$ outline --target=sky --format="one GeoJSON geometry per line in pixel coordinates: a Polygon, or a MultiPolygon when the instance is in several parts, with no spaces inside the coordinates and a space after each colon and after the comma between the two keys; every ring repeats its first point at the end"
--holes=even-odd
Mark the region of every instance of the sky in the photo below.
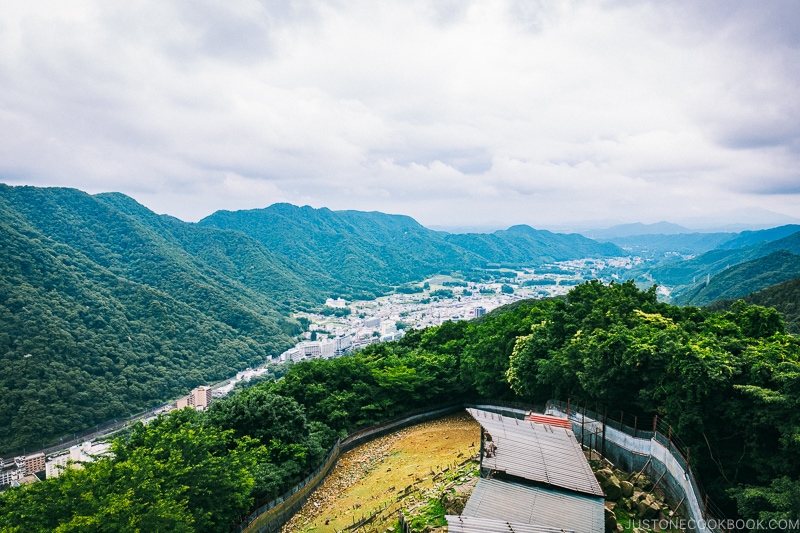
{"type": "Polygon", "coordinates": [[[431,227],[504,226],[522,223],[544,228],[572,228],[665,220],[694,227],[728,224],[776,224],[800,218],[800,24],[800,1],[693,1],[406,0],[400,1],[228,0],[53,1],[5,0],[0,5],[0,182],[15,185],[74,187],[89,192],[122,191],[157,212],[194,222],[216,211],[258,208],[277,203],[406,214],[431,227]]]}

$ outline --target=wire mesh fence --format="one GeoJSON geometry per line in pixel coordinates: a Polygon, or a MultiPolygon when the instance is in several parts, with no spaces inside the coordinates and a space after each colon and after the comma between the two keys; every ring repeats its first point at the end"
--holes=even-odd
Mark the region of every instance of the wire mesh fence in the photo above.
{"type": "Polygon", "coordinates": [[[700,516],[692,517],[696,522],[702,521],[700,529],[725,533],[724,528],[717,525],[727,523],[723,512],[709,498],[692,470],[690,460],[690,449],[682,442],[669,423],[657,416],[649,417],[626,414],[621,411],[610,414],[608,409],[588,409],[586,405],[577,405],[567,402],[552,400],[547,403],[547,408],[566,413],[572,420],[577,439],[584,445],[596,451],[624,469],[631,471],[642,471],[657,482],[673,504],[685,511],[689,511],[688,500],[696,501],[700,516]],[[643,441],[653,441],[664,447],[679,471],[680,475],[693,493],[689,495],[680,481],[663,461],[653,455],[649,446],[636,446],[636,439],[643,441]],[[634,442],[627,441],[627,446],[608,438],[607,427],[634,438],[634,442]]]}

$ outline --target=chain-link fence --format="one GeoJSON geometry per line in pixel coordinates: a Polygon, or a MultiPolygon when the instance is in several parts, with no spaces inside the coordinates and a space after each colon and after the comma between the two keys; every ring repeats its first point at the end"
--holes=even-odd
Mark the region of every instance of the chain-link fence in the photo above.
{"type": "Polygon", "coordinates": [[[721,525],[726,523],[723,513],[709,499],[692,470],[688,459],[690,451],[673,432],[670,425],[657,417],[626,416],[623,412],[611,417],[605,408],[602,413],[561,401],[552,400],[547,403],[546,412],[568,416],[572,423],[574,435],[581,444],[597,452],[623,470],[642,472],[655,481],[656,486],[664,492],[668,501],[680,515],[686,517],[688,525],[697,531],[722,532],[726,531],[721,525]]]}

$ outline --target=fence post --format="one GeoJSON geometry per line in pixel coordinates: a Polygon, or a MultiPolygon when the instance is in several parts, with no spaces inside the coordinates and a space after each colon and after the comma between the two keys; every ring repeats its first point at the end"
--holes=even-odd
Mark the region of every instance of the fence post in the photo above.
{"type": "Polygon", "coordinates": [[[672,429],[670,424],[669,428],[668,437],[668,449],[671,453],[671,441],[672,429]]]}
{"type": "Polygon", "coordinates": [[[654,437],[655,439],[655,434],[657,431],[657,427],[658,415],[655,415],[653,421],[653,429],[654,437]]]}
{"type": "Polygon", "coordinates": [[[607,412],[607,405],[604,409],[603,422],[603,428],[601,448],[602,449],[601,454],[605,459],[606,454],[605,453],[606,434],[607,412]]]}
{"type": "Polygon", "coordinates": [[[586,405],[584,405],[583,414],[581,420],[581,444],[582,448],[584,447],[585,425],[586,409],[586,405]]]}
{"type": "Polygon", "coordinates": [[[634,438],[636,438],[637,426],[638,420],[638,416],[635,416],[634,419],[634,438]]]}

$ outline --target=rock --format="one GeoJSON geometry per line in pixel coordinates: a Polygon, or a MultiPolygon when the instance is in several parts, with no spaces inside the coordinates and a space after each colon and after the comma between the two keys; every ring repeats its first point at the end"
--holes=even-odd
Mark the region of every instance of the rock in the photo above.
{"type": "Polygon", "coordinates": [[[634,490],[632,497],[632,500],[637,503],[646,497],[647,495],[645,492],[634,490]]]}
{"type": "Polygon", "coordinates": [[[621,498],[620,503],[621,507],[627,511],[631,511],[634,510],[634,505],[630,498],[621,498]]]}
{"type": "Polygon", "coordinates": [[[608,509],[607,506],[604,510],[605,516],[604,514],[605,520],[605,533],[616,533],[617,529],[617,524],[616,517],[612,509],[608,509]]]}
{"type": "Polygon", "coordinates": [[[623,524],[617,523],[617,533],[622,533],[624,530],[623,524]]]}
{"type": "Polygon", "coordinates": [[[634,489],[633,484],[628,481],[620,481],[620,486],[623,497],[629,498],[633,495],[634,489]]]}
{"type": "Polygon", "coordinates": [[[607,500],[604,504],[604,508],[609,510],[612,511],[614,510],[617,504],[616,502],[608,501],[607,500]]]}
{"type": "Polygon", "coordinates": [[[660,509],[660,505],[648,494],[645,498],[638,502],[637,507],[637,516],[642,519],[647,519],[654,518],[659,513],[660,509]]]}
{"type": "Polygon", "coordinates": [[[600,483],[601,488],[602,488],[606,495],[606,500],[612,501],[616,501],[622,496],[622,492],[619,480],[612,474],[609,476],[600,483]]]}

